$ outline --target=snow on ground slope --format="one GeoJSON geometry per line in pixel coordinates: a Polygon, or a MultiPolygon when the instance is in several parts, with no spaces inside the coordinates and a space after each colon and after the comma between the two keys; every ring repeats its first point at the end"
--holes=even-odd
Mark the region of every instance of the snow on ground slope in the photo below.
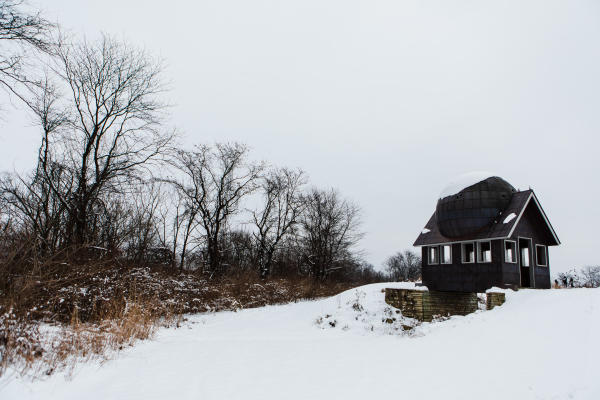
{"type": "Polygon", "coordinates": [[[409,331],[389,329],[381,314],[387,312],[381,289],[395,284],[376,284],[359,288],[329,299],[240,311],[192,316],[188,327],[162,330],[155,340],[144,342],[119,354],[115,360],[102,364],[88,364],[78,369],[71,379],[57,375],[43,381],[32,382],[6,375],[0,383],[0,399],[251,399],[373,399],[386,397],[404,399],[600,399],[600,289],[550,290],[525,290],[507,293],[507,303],[496,309],[428,324],[424,323],[409,331]],[[320,319],[327,315],[337,321],[334,327],[320,319]],[[354,307],[356,298],[360,298],[361,310],[354,307]]]}

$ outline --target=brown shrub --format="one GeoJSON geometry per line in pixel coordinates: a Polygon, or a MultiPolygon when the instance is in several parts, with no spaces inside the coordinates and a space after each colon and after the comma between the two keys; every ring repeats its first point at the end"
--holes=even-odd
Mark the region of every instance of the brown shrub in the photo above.
{"type": "Polygon", "coordinates": [[[56,268],[50,268],[43,274],[29,274],[12,280],[8,296],[0,297],[0,376],[9,366],[16,372],[34,377],[62,370],[70,371],[78,362],[91,359],[106,360],[113,352],[150,337],[161,326],[179,326],[184,314],[259,307],[333,295],[352,287],[349,283],[318,282],[309,278],[293,278],[261,280],[254,274],[238,274],[212,281],[193,273],[179,273],[160,267],[144,267],[126,268],[122,266],[97,263],[93,265],[70,266],[62,264],[56,268]]]}

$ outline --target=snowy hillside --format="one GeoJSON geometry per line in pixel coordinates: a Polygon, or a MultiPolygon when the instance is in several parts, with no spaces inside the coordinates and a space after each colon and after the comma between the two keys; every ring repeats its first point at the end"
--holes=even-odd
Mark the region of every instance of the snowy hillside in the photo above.
{"type": "Polygon", "coordinates": [[[6,374],[0,384],[0,398],[5,399],[249,399],[373,399],[381,398],[416,399],[600,399],[600,289],[586,289],[507,292],[507,304],[490,311],[480,311],[469,316],[422,324],[401,317],[383,301],[383,288],[402,284],[376,284],[361,287],[324,300],[230,312],[192,316],[183,328],[161,330],[155,340],[142,343],[117,355],[115,359],[102,365],[89,364],[79,368],[71,379],[57,374],[43,381],[32,382],[6,374]]]}

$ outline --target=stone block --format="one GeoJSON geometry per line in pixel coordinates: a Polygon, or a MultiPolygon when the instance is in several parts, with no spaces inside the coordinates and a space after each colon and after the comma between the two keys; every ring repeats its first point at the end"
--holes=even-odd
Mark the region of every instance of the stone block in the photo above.
{"type": "Polygon", "coordinates": [[[487,299],[486,302],[486,306],[487,310],[490,310],[497,306],[501,306],[505,301],[505,293],[504,293],[491,292],[486,294],[487,299]]]}
{"type": "Polygon", "coordinates": [[[385,288],[385,299],[386,303],[401,310],[402,315],[422,321],[431,321],[434,317],[457,315],[466,315],[477,310],[477,293],[450,292],[430,291],[420,291],[408,289],[399,289],[385,288]]]}

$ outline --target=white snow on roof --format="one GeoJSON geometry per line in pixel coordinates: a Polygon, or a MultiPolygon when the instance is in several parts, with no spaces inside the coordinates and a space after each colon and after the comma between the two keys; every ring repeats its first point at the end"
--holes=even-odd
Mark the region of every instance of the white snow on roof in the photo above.
{"type": "Polygon", "coordinates": [[[442,191],[439,196],[440,199],[457,194],[461,191],[466,188],[482,181],[488,178],[496,175],[492,173],[485,171],[475,171],[473,172],[465,173],[453,179],[442,191]]]}
{"type": "Polygon", "coordinates": [[[430,232],[431,231],[427,228],[424,228],[421,233],[424,234],[426,234],[430,232]]]}
{"type": "Polygon", "coordinates": [[[503,222],[505,224],[506,224],[513,220],[516,216],[517,215],[513,212],[506,216],[506,217],[503,222]]]}

